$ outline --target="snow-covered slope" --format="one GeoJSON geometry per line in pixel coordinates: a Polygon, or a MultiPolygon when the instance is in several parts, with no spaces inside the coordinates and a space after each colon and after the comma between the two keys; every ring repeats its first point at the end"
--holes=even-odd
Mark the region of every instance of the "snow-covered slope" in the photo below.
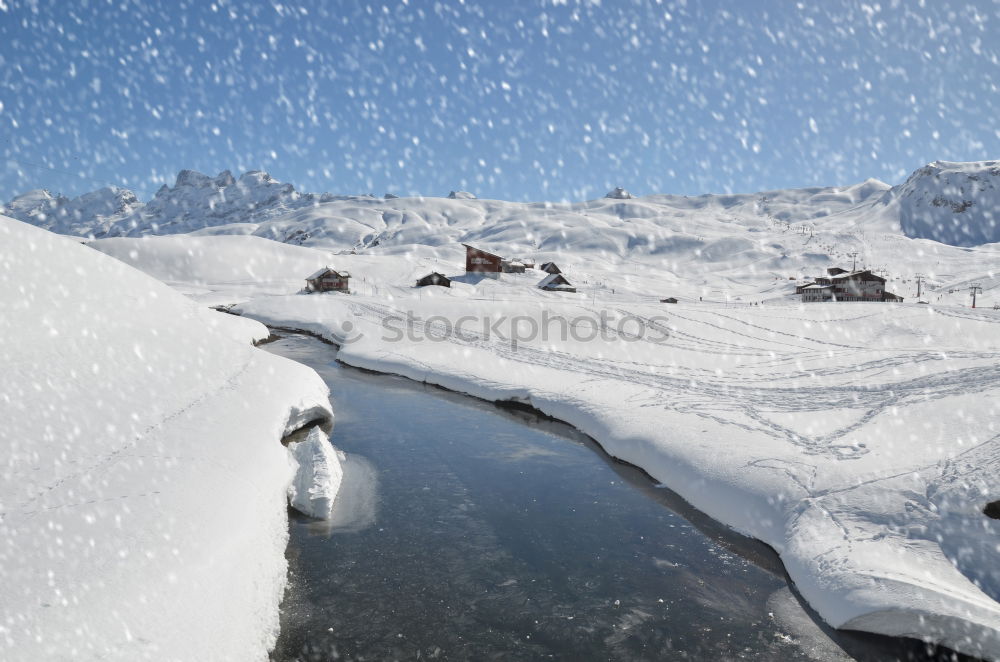
{"type": "Polygon", "coordinates": [[[331,417],[327,388],[312,370],[251,347],[250,340],[267,332],[258,324],[206,310],[147,275],[71,240],[0,216],[0,529],[0,570],[4,581],[0,606],[0,658],[7,660],[75,659],[152,660],[176,659],[263,660],[276,637],[278,609],[285,581],[286,489],[292,475],[287,453],[278,440],[310,419],[331,417]]]}
{"type": "Polygon", "coordinates": [[[160,280],[182,288],[187,293],[195,293],[207,287],[228,292],[284,293],[300,289],[304,284],[301,274],[308,274],[334,260],[335,256],[328,252],[275,242],[253,236],[207,236],[175,235],[166,237],[153,237],[140,239],[112,238],[91,242],[92,246],[107,254],[134,265],[142,265],[142,270],[160,280]]]}
{"type": "Polygon", "coordinates": [[[982,305],[998,302],[1000,280],[991,277],[998,254],[997,247],[958,248],[901,234],[884,199],[890,187],[871,179],[851,187],[805,189],[748,195],[683,197],[663,195],[629,199],[604,198],[582,203],[516,203],[488,200],[429,198],[348,198],[309,206],[262,223],[216,226],[154,244],[128,239],[105,239],[90,245],[134,264],[167,281],[213,284],[216,291],[249,287],[274,293],[299,290],[307,274],[324,265],[347,267],[375,257],[401,256],[393,278],[379,285],[404,284],[433,270],[454,275],[464,262],[462,242],[494,249],[507,256],[530,258],[539,264],[551,259],[569,270],[570,281],[592,292],[631,292],[648,299],[670,296],[736,301],[786,297],[799,284],[833,266],[859,266],[884,271],[890,290],[910,300],[916,293],[916,274],[923,274],[922,294],[940,302],[965,303],[972,282],[984,286],[982,305]],[[269,247],[253,243],[270,237],[281,241],[269,247]],[[293,245],[314,249],[295,252],[293,245]]]}
{"type": "Polygon", "coordinates": [[[918,170],[903,184],[892,191],[891,202],[896,208],[903,232],[910,237],[931,239],[942,243],[960,246],[973,246],[988,243],[1000,242],[1000,161],[961,163],[937,161],[918,170]]]}

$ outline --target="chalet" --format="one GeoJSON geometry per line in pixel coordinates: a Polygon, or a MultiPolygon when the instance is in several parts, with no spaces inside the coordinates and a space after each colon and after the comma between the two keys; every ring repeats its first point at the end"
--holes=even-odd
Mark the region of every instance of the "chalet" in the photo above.
{"type": "Polygon", "coordinates": [[[571,292],[576,292],[576,288],[571,285],[567,279],[558,273],[551,273],[538,283],[538,288],[548,291],[571,292]]]}
{"type": "Polygon", "coordinates": [[[802,295],[802,301],[879,302],[902,301],[901,297],[885,290],[886,279],[874,274],[869,270],[848,271],[835,267],[827,270],[828,277],[815,278],[815,282],[797,287],[795,292],[802,295]]]}
{"type": "Polygon", "coordinates": [[[337,271],[330,267],[324,267],[306,278],[307,286],[307,290],[315,292],[322,292],[331,291],[349,293],[349,284],[350,274],[345,271],[337,271]]]}
{"type": "Polygon", "coordinates": [[[660,299],[660,303],[676,304],[678,303],[678,299],[674,297],[667,297],[669,298],[660,299]]]}
{"type": "Polygon", "coordinates": [[[502,270],[502,263],[503,259],[498,255],[476,248],[467,244],[462,244],[467,248],[466,259],[466,269],[467,273],[479,273],[494,277],[498,277],[502,270]]]}
{"type": "Polygon", "coordinates": [[[849,272],[845,271],[831,276],[830,280],[833,287],[833,295],[839,301],[883,301],[884,289],[886,279],[875,275],[869,270],[849,272]]]}
{"type": "Polygon", "coordinates": [[[501,260],[501,268],[503,273],[525,273],[526,265],[518,260],[501,260]]]}
{"type": "Polygon", "coordinates": [[[796,286],[795,294],[803,294],[803,292],[808,286],[815,285],[827,286],[832,284],[831,278],[850,272],[840,267],[831,267],[827,269],[827,276],[823,277],[816,277],[813,281],[800,285],[796,286]]]}
{"type": "Polygon", "coordinates": [[[810,302],[833,301],[833,285],[824,285],[816,283],[812,283],[801,287],[800,292],[803,302],[810,302]]]}
{"type": "Polygon", "coordinates": [[[558,274],[562,272],[557,265],[553,262],[546,262],[541,265],[540,269],[550,274],[558,274]]]}
{"type": "Polygon", "coordinates": [[[416,287],[435,286],[449,287],[450,289],[451,280],[442,274],[436,272],[432,272],[416,281],[416,287]]]}
{"type": "Polygon", "coordinates": [[[534,269],[535,267],[535,263],[533,259],[521,259],[518,261],[522,262],[526,269],[534,269]]]}

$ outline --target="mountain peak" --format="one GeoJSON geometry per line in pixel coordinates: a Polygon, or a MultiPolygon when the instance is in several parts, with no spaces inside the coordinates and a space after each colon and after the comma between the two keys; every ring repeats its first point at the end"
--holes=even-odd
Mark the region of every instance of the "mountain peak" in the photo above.
{"type": "Polygon", "coordinates": [[[277,183],[266,171],[256,170],[245,171],[238,180],[242,183],[251,183],[262,184],[277,183]]]}
{"type": "Polygon", "coordinates": [[[614,199],[631,199],[633,198],[632,194],[622,187],[619,186],[608,192],[605,196],[605,198],[614,199]]]}
{"type": "Polygon", "coordinates": [[[194,170],[184,169],[178,173],[175,183],[174,188],[178,188],[186,186],[200,188],[225,188],[234,185],[236,181],[230,170],[224,170],[214,177],[214,178],[194,170]]]}
{"type": "Polygon", "coordinates": [[[174,188],[178,188],[186,186],[197,187],[205,187],[215,184],[212,178],[195,170],[183,169],[178,174],[175,183],[174,188]]]}
{"type": "Polygon", "coordinates": [[[227,169],[219,173],[213,180],[215,185],[222,188],[230,186],[237,183],[230,170],[227,169]]]}
{"type": "Polygon", "coordinates": [[[33,189],[17,196],[10,200],[7,206],[8,210],[25,213],[43,206],[53,203],[57,200],[47,189],[33,189]]]}

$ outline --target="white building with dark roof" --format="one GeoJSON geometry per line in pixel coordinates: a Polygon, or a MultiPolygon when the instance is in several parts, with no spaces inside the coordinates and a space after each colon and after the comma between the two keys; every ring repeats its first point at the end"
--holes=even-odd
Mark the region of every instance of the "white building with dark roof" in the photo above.
{"type": "Polygon", "coordinates": [[[803,302],[833,301],[833,285],[822,285],[814,283],[800,288],[803,302]]]}
{"type": "Polygon", "coordinates": [[[869,270],[848,271],[835,267],[827,270],[829,276],[816,278],[815,282],[797,287],[795,292],[802,295],[802,302],[830,301],[847,302],[901,302],[903,298],[885,290],[886,279],[876,275],[869,270]]]}

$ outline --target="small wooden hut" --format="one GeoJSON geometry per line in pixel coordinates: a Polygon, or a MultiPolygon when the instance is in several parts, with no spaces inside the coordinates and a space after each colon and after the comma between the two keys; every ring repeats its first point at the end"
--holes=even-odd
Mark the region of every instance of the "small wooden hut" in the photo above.
{"type": "Polygon", "coordinates": [[[502,260],[501,265],[503,273],[525,273],[526,266],[518,260],[502,260]]]}
{"type": "Polygon", "coordinates": [[[317,271],[306,278],[308,291],[321,292],[331,291],[349,293],[349,284],[350,274],[345,271],[338,271],[328,266],[317,271]]]}
{"type": "Polygon", "coordinates": [[[576,292],[576,288],[561,274],[556,273],[547,275],[538,285],[539,288],[547,291],[570,292],[576,292]]]}
{"type": "Polygon", "coordinates": [[[416,281],[416,287],[435,286],[450,287],[452,281],[447,277],[437,272],[432,272],[416,281]]]}

